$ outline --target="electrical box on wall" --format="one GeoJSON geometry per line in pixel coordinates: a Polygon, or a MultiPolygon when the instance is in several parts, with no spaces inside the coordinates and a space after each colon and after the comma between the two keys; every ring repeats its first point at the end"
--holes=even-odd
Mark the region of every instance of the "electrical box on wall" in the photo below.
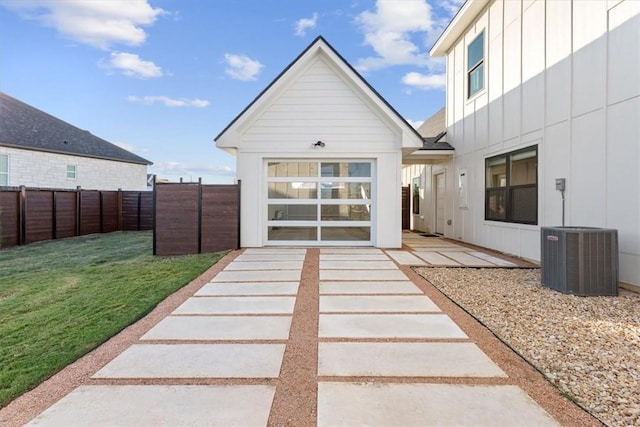
{"type": "Polygon", "coordinates": [[[564,178],[556,178],[555,180],[556,190],[561,191],[565,191],[566,183],[566,179],[564,178]]]}

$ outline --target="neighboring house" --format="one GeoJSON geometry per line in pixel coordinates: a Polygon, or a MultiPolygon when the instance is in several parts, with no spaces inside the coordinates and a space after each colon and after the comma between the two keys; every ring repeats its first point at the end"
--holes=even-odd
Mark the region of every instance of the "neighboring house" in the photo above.
{"type": "MultiPolygon", "coordinates": [[[[640,2],[635,0],[565,1],[484,1],[468,0],[433,46],[430,55],[446,57],[447,69],[446,122],[447,140],[455,149],[454,158],[428,173],[425,182],[432,185],[434,174],[444,170],[448,194],[445,211],[446,222],[442,235],[534,260],[540,260],[540,226],[561,226],[563,215],[562,197],[556,186],[556,178],[566,178],[566,225],[613,228],[619,230],[620,281],[640,286],[640,87],[640,2]]],[[[403,184],[409,185],[421,172],[408,172],[403,184]]],[[[419,228],[433,230],[439,228],[431,221],[419,228]]],[[[428,203],[427,209],[433,218],[436,206],[428,203]]],[[[435,196],[427,193],[426,200],[433,201],[435,196]]]]}
{"type": "Polygon", "coordinates": [[[147,190],[147,167],[151,162],[117,146],[5,94],[0,92],[0,186],[22,186],[42,188],[74,189],[80,185],[83,189],[100,190],[147,190]]]}
{"type": "Polygon", "coordinates": [[[241,247],[256,247],[271,245],[358,245],[399,248],[402,244],[401,199],[401,170],[402,156],[424,146],[422,137],[370,86],[359,75],[323,38],[319,37],[291,64],[238,116],[215,139],[217,146],[237,157],[237,178],[241,180],[241,247]]]}

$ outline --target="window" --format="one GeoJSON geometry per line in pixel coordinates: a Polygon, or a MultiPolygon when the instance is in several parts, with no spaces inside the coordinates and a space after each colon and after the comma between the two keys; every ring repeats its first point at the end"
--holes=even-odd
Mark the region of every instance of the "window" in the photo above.
{"type": "Polygon", "coordinates": [[[0,186],[8,186],[8,155],[0,155],[0,186]]]}
{"type": "Polygon", "coordinates": [[[537,224],[537,145],[528,148],[489,158],[485,160],[486,178],[485,203],[485,219],[489,220],[529,224],[537,224]]]}
{"type": "Polygon", "coordinates": [[[420,177],[415,177],[412,181],[412,213],[415,214],[420,214],[420,177]]]}
{"type": "Polygon", "coordinates": [[[67,179],[70,179],[75,180],[77,177],[77,167],[74,165],[67,165],[66,171],[66,175],[67,179]]]}
{"type": "Polygon", "coordinates": [[[468,45],[467,58],[468,86],[468,96],[469,98],[479,91],[483,89],[484,85],[484,31],[475,38],[475,40],[468,45]]]}

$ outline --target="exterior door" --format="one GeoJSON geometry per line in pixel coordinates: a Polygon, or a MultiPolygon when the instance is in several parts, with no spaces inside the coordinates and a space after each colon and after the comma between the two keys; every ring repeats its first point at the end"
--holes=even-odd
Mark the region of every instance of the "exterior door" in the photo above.
{"type": "Polygon", "coordinates": [[[373,190],[374,162],[370,160],[288,160],[280,161],[268,160],[266,166],[267,200],[265,225],[265,242],[269,245],[333,246],[342,245],[368,246],[372,245],[372,223],[374,216],[373,190]]]}
{"type": "Polygon", "coordinates": [[[445,176],[444,172],[439,174],[435,175],[435,230],[436,234],[444,235],[445,225],[445,176]]]}

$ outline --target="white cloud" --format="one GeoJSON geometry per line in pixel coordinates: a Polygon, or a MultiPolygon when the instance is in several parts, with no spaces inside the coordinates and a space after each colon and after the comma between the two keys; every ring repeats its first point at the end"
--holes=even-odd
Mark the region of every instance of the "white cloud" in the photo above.
{"type": "Polygon", "coordinates": [[[107,49],[114,44],[123,44],[133,46],[138,46],[145,42],[147,35],[142,27],[152,25],[158,17],[166,13],[162,8],[154,8],[145,0],[94,1],[86,0],[22,0],[5,2],[3,6],[19,12],[24,18],[36,20],[49,27],[53,28],[64,37],[102,49],[107,49]]]}
{"type": "Polygon", "coordinates": [[[121,52],[111,52],[109,62],[103,67],[117,69],[127,76],[143,78],[144,79],[161,77],[163,73],[162,69],[151,61],[143,60],[136,54],[121,52]]]}
{"type": "Polygon", "coordinates": [[[417,34],[424,43],[427,34],[434,29],[431,6],[424,0],[387,1],[377,0],[375,12],[365,11],[356,17],[355,21],[359,26],[365,37],[365,43],[371,46],[378,56],[363,58],[357,61],[356,68],[364,72],[395,65],[409,65],[428,66],[429,62],[428,53],[422,44],[417,44],[411,37],[417,34]]]}
{"type": "Polygon", "coordinates": [[[444,73],[438,74],[423,74],[416,72],[409,72],[403,76],[402,80],[403,84],[423,90],[440,89],[444,89],[446,84],[446,76],[444,73]]]}
{"type": "Polygon", "coordinates": [[[210,103],[209,101],[200,99],[191,99],[191,100],[184,98],[177,99],[164,96],[146,96],[142,97],[134,96],[128,96],[127,100],[130,102],[136,102],[141,103],[145,105],[152,105],[156,103],[164,104],[164,106],[169,107],[189,107],[202,108],[207,107],[210,103]]]}
{"type": "Polygon", "coordinates": [[[258,75],[264,66],[258,60],[254,60],[245,55],[225,53],[225,60],[227,64],[227,68],[225,69],[225,73],[235,79],[245,81],[251,81],[256,80],[258,75]]]}
{"type": "Polygon", "coordinates": [[[307,30],[315,28],[317,25],[318,14],[314,12],[311,18],[303,18],[296,21],[295,28],[295,35],[302,37],[306,35],[307,30]]]}

